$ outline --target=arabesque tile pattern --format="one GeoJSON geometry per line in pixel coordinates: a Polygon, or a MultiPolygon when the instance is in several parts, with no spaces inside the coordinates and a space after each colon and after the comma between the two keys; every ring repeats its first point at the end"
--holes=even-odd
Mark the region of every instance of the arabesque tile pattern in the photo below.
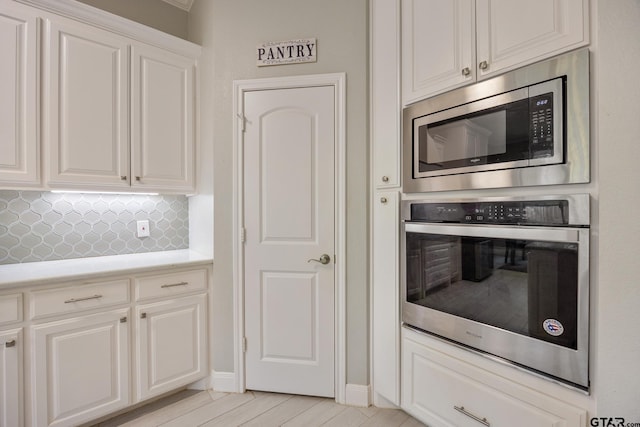
{"type": "Polygon", "coordinates": [[[0,193],[0,264],[7,264],[98,256],[185,249],[189,247],[188,201],[186,196],[57,193],[30,191],[2,191],[0,193]],[[136,238],[136,220],[149,220],[150,237],[136,238]]]}

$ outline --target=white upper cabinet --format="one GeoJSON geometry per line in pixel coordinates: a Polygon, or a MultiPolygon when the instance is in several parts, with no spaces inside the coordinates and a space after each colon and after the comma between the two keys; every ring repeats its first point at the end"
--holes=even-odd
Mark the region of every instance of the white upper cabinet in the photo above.
{"type": "Polygon", "coordinates": [[[406,105],[436,94],[511,70],[588,44],[589,40],[588,21],[588,0],[543,0],[534,2],[526,0],[402,0],[402,75],[403,103],[406,105]]]}
{"type": "Polygon", "coordinates": [[[195,48],[186,41],[170,39],[167,48],[162,44],[166,35],[158,35],[159,41],[146,43],[94,25],[49,14],[45,25],[43,93],[43,142],[47,160],[45,164],[46,186],[55,189],[106,191],[134,191],[186,194],[195,193],[195,175],[194,156],[195,148],[196,78],[197,56],[191,56],[195,48]],[[188,45],[183,56],[180,41],[188,45]]]}
{"type": "Polygon", "coordinates": [[[128,88],[128,41],[124,38],[72,20],[47,21],[47,59],[45,78],[46,104],[44,141],[48,151],[48,183],[51,187],[100,186],[122,189],[129,187],[128,88]]]}
{"type": "Polygon", "coordinates": [[[402,85],[403,103],[406,105],[439,92],[466,84],[475,80],[476,71],[475,62],[475,4],[473,0],[402,0],[402,85]]]}
{"type": "Polygon", "coordinates": [[[39,161],[39,153],[37,135],[38,111],[37,106],[37,18],[29,8],[10,2],[1,2],[0,7],[0,52],[0,101],[0,188],[13,187],[34,186],[40,184],[39,161]]]}
{"type": "Polygon", "coordinates": [[[399,92],[400,70],[400,5],[398,1],[378,0],[372,0],[370,5],[371,37],[370,69],[371,83],[371,133],[373,160],[372,171],[372,181],[376,188],[381,189],[397,188],[400,184],[400,99],[399,92]]]}
{"type": "Polygon", "coordinates": [[[159,190],[173,189],[180,191],[190,192],[194,190],[194,83],[196,63],[194,59],[185,57],[151,46],[137,44],[132,46],[132,172],[134,179],[131,186],[159,190]]]}
{"type": "Polygon", "coordinates": [[[487,77],[570,50],[586,45],[589,41],[588,20],[588,0],[476,0],[477,61],[479,77],[487,77]]]}

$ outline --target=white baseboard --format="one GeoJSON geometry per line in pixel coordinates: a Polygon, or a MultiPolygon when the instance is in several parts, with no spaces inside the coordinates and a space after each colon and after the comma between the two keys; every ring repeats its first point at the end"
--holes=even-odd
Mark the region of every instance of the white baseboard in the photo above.
{"type": "Polygon", "coordinates": [[[398,409],[398,406],[384,397],[379,394],[375,392],[373,394],[373,405],[379,408],[392,409],[398,409]]]}
{"type": "Polygon", "coordinates": [[[237,375],[233,372],[222,372],[212,371],[212,388],[214,391],[236,393],[240,392],[237,380],[237,375]]]}
{"type": "Polygon", "coordinates": [[[345,404],[351,406],[363,407],[367,407],[371,405],[370,392],[370,386],[366,385],[346,384],[345,395],[345,404]]]}
{"type": "Polygon", "coordinates": [[[212,376],[208,376],[200,380],[189,385],[187,388],[191,390],[202,390],[200,391],[208,390],[211,388],[212,376]]]}

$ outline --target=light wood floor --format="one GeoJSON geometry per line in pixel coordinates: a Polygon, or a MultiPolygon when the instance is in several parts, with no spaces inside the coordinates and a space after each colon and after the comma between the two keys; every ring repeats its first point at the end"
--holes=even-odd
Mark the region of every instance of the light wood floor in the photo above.
{"type": "Polygon", "coordinates": [[[295,427],[331,426],[340,427],[352,426],[407,427],[419,427],[424,425],[400,410],[388,409],[350,407],[336,404],[333,399],[249,391],[243,394],[220,393],[209,391],[183,391],[93,426],[110,427],[117,426],[138,427],[173,426],[177,427],[206,426],[251,426],[270,427],[280,426],[295,427]]]}

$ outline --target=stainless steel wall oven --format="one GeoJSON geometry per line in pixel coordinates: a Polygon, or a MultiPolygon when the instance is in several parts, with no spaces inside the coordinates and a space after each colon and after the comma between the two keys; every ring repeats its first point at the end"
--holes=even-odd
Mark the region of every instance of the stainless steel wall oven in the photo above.
{"type": "Polygon", "coordinates": [[[583,390],[589,389],[588,349],[589,345],[589,195],[583,194],[524,198],[489,198],[439,201],[411,200],[402,203],[402,320],[405,325],[433,334],[485,354],[494,356],[583,390]]]}
{"type": "Polygon", "coordinates": [[[589,53],[586,48],[510,72],[494,78],[436,96],[406,107],[403,112],[403,189],[406,193],[417,192],[559,184],[588,182],[590,178],[589,169],[589,53]]]}

